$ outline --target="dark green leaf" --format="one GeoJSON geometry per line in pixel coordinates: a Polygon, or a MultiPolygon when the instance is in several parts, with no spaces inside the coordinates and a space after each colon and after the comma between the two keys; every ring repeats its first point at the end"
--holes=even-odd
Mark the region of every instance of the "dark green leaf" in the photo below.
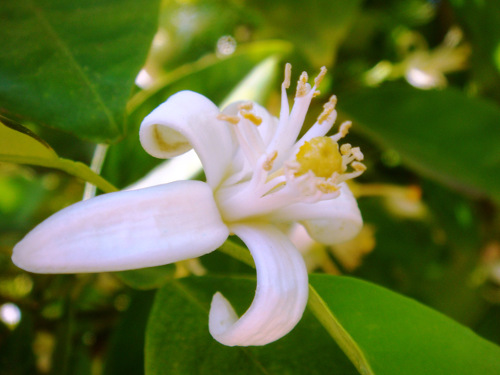
{"type": "Polygon", "coordinates": [[[355,375],[356,371],[318,323],[310,314],[306,313],[301,322],[291,333],[274,343],[261,347],[227,347],[220,344],[211,337],[208,331],[208,314],[211,298],[216,291],[220,291],[228,298],[239,313],[243,313],[249,305],[254,295],[255,280],[241,278],[229,278],[202,277],[177,280],[166,285],[158,291],[148,325],[146,339],[146,375],[167,374],[284,374],[332,374],[355,375]]]}
{"type": "Polygon", "coordinates": [[[160,287],[169,281],[173,278],[176,266],[173,264],[161,265],[163,266],[145,268],[141,269],[118,272],[114,273],[121,281],[135,289],[147,290],[160,287]]]}
{"type": "Polygon", "coordinates": [[[494,178],[500,169],[500,154],[498,150],[498,139],[500,139],[500,111],[498,107],[476,98],[470,98],[455,90],[431,91],[424,91],[396,85],[388,85],[383,87],[342,97],[338,105],[353,119],[363,125],[363,130],[381,144],[398,151],[408,165],[450,186],[463,190],[486,193],[500,199],[500,179],[494,178]]]}
{"type": "Polygon", "coordinates": [[[82,0],[71,1],[51,0],[38,1],[22,0],[18,1],[4,1],[0,3],[2,53],[0,57],[0,111],[11,117],[35,122],[71,132],[83,138],[101,142],[115,140],[124,134],[124,111],[136,76],[145,59],[154,33],[156,29],[158,0],[135,1],[131,0],[86,1],[82,0]]]}

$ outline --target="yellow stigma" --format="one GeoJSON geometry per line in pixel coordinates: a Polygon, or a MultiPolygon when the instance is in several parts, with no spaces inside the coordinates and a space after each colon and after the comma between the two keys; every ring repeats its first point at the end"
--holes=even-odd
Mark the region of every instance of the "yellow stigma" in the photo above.
{"type": "Polygon", "coordinates": [[[296,155],[296,160],[300,166],[300,167],[296,173],[297,176],[311,171],[318,177],[330,178],[334,172],[342,173],[342,157],[337,143],[328,137],[317,137],[303,143],[296,155]]]}

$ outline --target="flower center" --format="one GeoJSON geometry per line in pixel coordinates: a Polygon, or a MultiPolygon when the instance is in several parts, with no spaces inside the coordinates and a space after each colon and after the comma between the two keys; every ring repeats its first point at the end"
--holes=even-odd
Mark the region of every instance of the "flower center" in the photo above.
{"type": "Polygon", "coordinates": [[[316,137],[304,143],[300,148],[296,156],[296,160],[300,166],[298,170],[295,174],[297,177],[311,171],[318,177],[328,178],[332,176],[334,172],[341,173],[342,171],[342,156],[339,150],[338,144],[329,137],[322,136],[320,137],[316,137]]]}

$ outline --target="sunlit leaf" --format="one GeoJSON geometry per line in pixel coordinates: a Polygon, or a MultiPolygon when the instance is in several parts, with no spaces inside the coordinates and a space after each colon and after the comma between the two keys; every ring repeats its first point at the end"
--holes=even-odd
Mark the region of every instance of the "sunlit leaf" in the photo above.
{"type": "Polygon", "coordinates": [[[8,120],[0,118],[0,161],[13,163],[34,165],[58,169],[92,183],[106,192],[116,191],[116,188],[100,176],[95,173],[86,165],[82,163],[58,157],[54,150],[34,134],[28,129],[20,125],[8,120]]]}
{"type": "Polygon", "coordinates": [[[410,166],[431,177],[461,190],[486,193],[498,198],[500,197],[500,179],[494,178],[500,169],[500,154],[498,150],[498,139],[500,139],[500,109],[494,105],[476,98],[470,98],[459,92],[451,89],[439,91],[424,91],[401,86],[390,85],[383,87],[350,95],[344,95],[339,102],[339,107],[353,119],[363,125],[362,129],[382,145],[393,149],[400,153],[404,161],[410,166]]]}
{"type": "Polygon", "coordinates": [[[407,298],[366,282],[350,278],[325,275],[310,275],[310,282],[313,288],[309,304],[333,337],[335,337],[362,374],[398,375],[403,373],[408,374],[497,374],[500,370],[500,348],[478,336],[470,330],[443,315],[407,298]]]}
{"type": "Polygon", "coordinates": [[[0,3],[2,53],[0,57],[0,111],[9,116],[31,121],[71,132],[80,137],[97,141],[112,141],[124,134],[124,111],[136,76],[145,59],[154,33],[156,29],[158,0],[148,0],[139,2],[132,0],[121,1],[111,0],[96,2],[80,0],[68,2],[53,0],[39,1],[21,0],[17,1],[4,1],[0,3]]]}

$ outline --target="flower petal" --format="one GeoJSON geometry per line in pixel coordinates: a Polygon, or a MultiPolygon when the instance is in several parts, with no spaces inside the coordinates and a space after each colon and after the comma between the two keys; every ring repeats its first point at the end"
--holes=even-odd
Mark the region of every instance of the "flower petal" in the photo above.
{"type": "Polygon", "coordinates": [[[344,242],[349,240],[356,236],[361,229],[363,222],[356,200],[346,184],[342,183],[340,186],[340,195],[336,198],[329,200],[320,201],[315,203],[298,203],[290,205],[276,211],[272,215],[272,219],[285,222],[298,221],[303,224],[311,237],[317,241],[326,244],[334,244],[344,242]]]}
{"type": "Polygon", "coordinates": [[[140,130],[140,141],[145,150],[153,156],[160,158],[171,158],[194,148],[203,164],[208,183],[214,188],[218,185],[225,174],[234,154],[235,146],[229,126],[225,122],[218,120],[219,110],[210,100],[199,94],[189,91],[181,91],[171,97],[152,112],[143,120],[140,130]]]}
{"type": "Polygon", "coordinates": [[[212,301],[209,318],[209,328],[213,337],[224,345],[233,346],[265,345],[282,337],[292,330],[301,318],[307,302],[308,294],[308,279],[304,261],[299,252],[285,235],[274,226],[265,224],[234,224],[229,228],[246,243],[254,259],[257,271],[257,285],[255,297],[250,307],[239,320],[230,303],[219,293],[215,294],[212,301]]]}
{"type": "Polygon", "coordinates": [[[15,246],[12,258],[16,265],[28,271],[40,273],[70,273],[115,271],[155,266],[195,257],[208,253],[220,246],[227,238],[229,231],[221,219],[213,198],[212,190],[207,184],[197,181],[181,181],[145,189],[105,194],[89,200],[77,203],[58,212],[40,224],[15,246]]]}

